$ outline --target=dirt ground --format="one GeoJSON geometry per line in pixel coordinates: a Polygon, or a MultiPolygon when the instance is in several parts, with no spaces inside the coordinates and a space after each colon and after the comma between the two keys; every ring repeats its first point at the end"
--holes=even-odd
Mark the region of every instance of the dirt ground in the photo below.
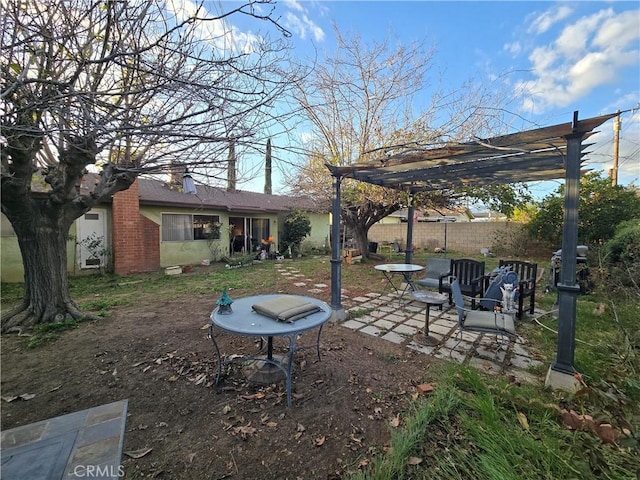
{"type": "MultiPolygon", "coordinates": [[[[82,323],[53,342],[28,350],[26,336],[2,335],[2,397],[35,394],[30,400],[1,401],[2,430],[126,398],[128,405],[123,463],[127,478],[190,479],[336,479],[366,463],[373,453],[384,451],[393,429],[402,424],[408,402],[419,384],[429,380],[428,358],[398,345],[333,324],[326,324],[321,337],[321,361],[317,360],[315,348],[295,352],[292,407],[287,408],[284,383],[268,385],[249,384],[235,367],[217,388],[215,384],[215,353],[206,328],[212,305],[181,296],[159,302],[156,297],[140,297],[134,306],[116,306],[104,320],[82,323]]],[[[252,339],[223,334],[217,337],[222,353],[254,353],[256,346],[252,339]]],[[[313,342],[314,336],[299,339],[298,345],[313,342]]],[[[276,342],[276,354],[285,352],[285,345],[276,342]]],[[[288,292],[303,294],[304,290],[292,286],[288,292]]],[[[317,297],[329,302],[328,292],[317,297]]]]}

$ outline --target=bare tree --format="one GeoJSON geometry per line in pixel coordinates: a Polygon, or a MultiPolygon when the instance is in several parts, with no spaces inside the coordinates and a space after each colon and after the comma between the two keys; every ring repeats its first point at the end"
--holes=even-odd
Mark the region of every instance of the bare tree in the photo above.
{"type": "Polygon", "coordinates": [[[272,17],[274,5],[271,0],[251,0],[228,11],[208,12],[201,6],[188,11],[189,3],[153,0],[142,2],[99,0],[8,0],[3,3],[1,57],[1,208],[14,228],[22,254],[25,273],[25,297],[20,306],[2,317],[2,330],[84,316],[70,297],[66,266],[66,244],[71,224],[94,205],[129,187],[139,174],[167,172],[176,161],[204,175],[224,176],[229,138],[243,146],[264,145],[261,130],[273,121],[272,106],[297,78],[297,69],[287,64],[287,34],[272,17]],[[228,18],[244,15],[278,34],[275,41],[266,36],[246,35],[230,27],[228,18]],[[89,168],[101,174],[88,193],[80,191],[81,180],[89,168]]]}
{"type": "MultiPolygon", "coordinates": [[[[438,142],[468,139],[473,135],[495,128],[497,107],[501,103],[486,85],[471,81],[459,88],[446,90],[429,83],[438,76],[432,75],[434,49],[426,47],[423,42],[393,46],[391,40],[367,45],[357,35],[347,39],[336,30],[338,47],[336,55],[319,63],[295,95],[312,129],[311,138],[307,139],[308,151],[305,164],[289,178],[295,192],[310,194],[329,203],[332,194],[331,179],[324,165],[348,166],[357,162],[383,159],[389,151],[409,146],[425,146],[438,142]],[[492,110],[484,110],[483,105],[490,105],[492,110]]],[[[355,182],[345,179],[342,185],[342,218],[364,255],[368,255],[367,233],[371,225],[408,203],[408,193],[355,182]]],[[[457,193],[440,191],[421,195],[416,200],[417,207],[444,206],[456,201],[457,193]]]]}

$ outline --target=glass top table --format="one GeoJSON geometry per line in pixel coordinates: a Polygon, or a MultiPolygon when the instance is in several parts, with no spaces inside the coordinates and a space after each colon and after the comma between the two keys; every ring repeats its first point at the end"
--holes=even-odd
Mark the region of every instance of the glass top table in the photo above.
{"type": "Polygon", "coordinates": [[[391,264],[386,264],[376,265],[374,268],[379,271],[381,271],[387,280],[383,293],[390,285],[401,298],[409,288],[411,291],[416,290],[411,277],[413,273],[423,270],[426,267],[422,265],[393,263],[391,264]],[[401,274],[402,280],[405,284],[404,288],[400,288],[393,282],[393,277],[401,274]]]}
{"type": "MultiPolygon", "coordinates": [[[[216,386],[219,383],[224,365],[237,361],[244,361],[257,360],[284,373],[287,396],[287,406],[291,405],[291,372],[297,336],[306,331],[318,328],[318,332],[315,345],[320,361],[319,341],[323,325],[330,319],[332,311],[330,306],[321,300],[305,296],[277,294],[269,294],[246,297],[235,300],[231,306],[231,313],[220,313],[218,308],[214,309],[210,316],[209,335],[215,347],[217,362],[216,386]],[[257,303],[278,298],[280,297],[292,297],[312,303],[320,307],[320,311],[312,313],[291,323],[281,322],[253,311],[252,306],[257,303]],[[267,349],[266,356],[251,355],[238,357],[234,355],[223,361],[220,350],[215,338],[215,327],[235,335],[267,338],[267,349]],[[285,362],[273,356],[273,337],[283,337],[289,340],[288,356],[285,362]]],[[[263,348],[261,341],[261,348],[257,353],[261,352],[263,348]]]]}

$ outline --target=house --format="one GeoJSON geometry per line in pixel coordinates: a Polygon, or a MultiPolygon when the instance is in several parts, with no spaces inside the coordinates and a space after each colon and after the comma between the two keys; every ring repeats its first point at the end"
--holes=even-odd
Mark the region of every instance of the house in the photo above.
{"type": "MultiPolygon", "coordinates": [[[[285,217],[294,210],[302,210],[311,220],[311,233],[304,243],[310,246],[328,245],[330,232],[330,216],[328,208],[323,208],[310,198],[266,194],[198,185],[193,193],[185,193],[182,188],[172,187],[161,181],[139,177],[129,189],[115,194],[109,203],[98,205],[77,220],[70,232],[71,239],[67,251],[69,272],[75,274],[109,264],[117,274],[124,275],[155,270],[174,265],[198,264],[232,254],[259,250],[264,245],[273,252],[277,249],[285,217]]],[[[7,218],[3,214],[0,232],[0,261],[2,282],[23,282],[22,260],[16,237],[7,218]]],[[[81,188],[87,194],[96,180],[95,174],[88,174],[83,180],[81,188]]]]}
{"type": "Polygon", "coordinates": [[[471,221],[478,222],[505,222],[509,219],[506,215],[499,212],[496,212],[489,210],[483,211],[474,213],[474,219],[471,221]]]}
{"type": "MultiPolygon", "coordinates": [[[[416,209],[414,215],[414,222],[468,222],[473,221],[474,217],[473,213],[467,207],[453,207],[451,208],[425,209],[427,210],[416,209]]],[[[408,209],[400,209],[377,222],[381,224],[407,223],[408,209]]]]}

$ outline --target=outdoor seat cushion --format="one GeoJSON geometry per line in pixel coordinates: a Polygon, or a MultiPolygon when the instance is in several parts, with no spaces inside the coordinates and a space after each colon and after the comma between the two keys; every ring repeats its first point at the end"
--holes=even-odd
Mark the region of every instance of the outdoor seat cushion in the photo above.
{"type": "Polygon", "coordinates": [[[321,309],[318,305],[298,298],[284,295],[267,300],[252,305],[252,309],[259,314],[284,322],[291,323],[300,318],[306,317],[310,314],[320,311],[321,309]]]}
{"type": "MultiPolygon", "coordinates": [[[[440,277],[448,275],[450,270],[451,260],[447,258],[441,258],[431,257],[427,259],[424,277],[421,278],[415,281],[416,284],[427,287],[436,288],[440,288],[440,277]]],[[[448,283],[448,279],[443,279],[443,283],[448,283]]]]}
{"type": "Polygon", "coordinates": [[[515,336],[515,331],[514,316],[507,314],[497,313],[482,311],[468,311],[465,316],[464,323],[464,330],[484,331],[494,333],[498,330],[515,336]]]}

